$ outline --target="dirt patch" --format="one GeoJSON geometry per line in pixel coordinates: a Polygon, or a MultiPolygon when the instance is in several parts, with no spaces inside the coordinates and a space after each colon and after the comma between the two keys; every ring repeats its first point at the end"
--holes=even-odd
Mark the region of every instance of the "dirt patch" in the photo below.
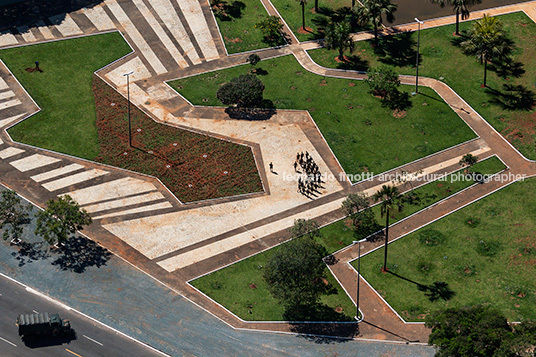
{"type": "Polygon", "coordinates": [[[321,86],[327,86],[327,82],[324,78],[319,84],[321,86]]]}
{"type": "Polygon", "coordinates": [[[349,84],[350,87],[354,87],[355,85],[355,83],[351,82],[349,84]]]}
{"type": "Polygon", "coordinates": [[[397,109],[393,111],[392,115],[396,118],[402,118],[406,116],[407,114],[408,113],[404,110],[401,110],[397,109]]]}
{"type": "Polygon", "coordinates": [[[343,312],[343,308],[339,306],[338,305],[335,309],[335,310],[337,313],[341,313],[343,312]]]}
{"type": "Polygon", "coordinates": [[[238,43],[243,41],[239,38],[229,38],[225,36],[226,37],[224,37],[226,41],[233,43],[238,43]]]}
{"type": "Polygon", "coordinates": [[[298,28],[297,32],[300,34],[304,34],[313,33],[313,29],[310,27],[305,27],[305,30],[303,27],[299,27],[301,28],[298,28]]]}
{"type": "Polygon", "coordinates": [[[343,55],[343,59],[341,61],[338,56],[334,57],[334,60],[338,63],[347,63],[349,62],[349,58],[345,55],[343,55]]]}
{"type": "Polygon", "coordinates": [[[256,289],[257,288],[256,284],[252,283],[250,285],[249,283],[249,288],[252,289],[256,289]]]}

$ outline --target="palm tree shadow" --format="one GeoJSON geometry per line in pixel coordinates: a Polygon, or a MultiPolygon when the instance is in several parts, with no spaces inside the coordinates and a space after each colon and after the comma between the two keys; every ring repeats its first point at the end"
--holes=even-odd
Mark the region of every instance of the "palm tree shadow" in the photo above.
{"type": "MultiPolygon", "coordinates": [[[[377,55],[382,63],[395,66],[402,67],[415,64],[416,54],[417,54],[415,49],[416,45],[412,32],[404,32],[394,36],[382,36],[374,49],[375,54],[377,55]]],[[[421,58],[419,55],[419,62],[421,62],[421,58]]]]}
{"type": "Polygon", "coordinates": [[[337,62],[337,67],[338,69],[342,69],[360,71],[367,71],[369,67],[369,63],[368,60],[360,58],[359,56],[355,55],[351,55],[346,57],[344,62],[337,62]]]}
{"type": "Polygon", "coordinates": [[[387,271],[392,275],[416,285],[418,290],[424,292],[424,295],[432,302],[436,301],[440,299],[448,301],[457,294],[450,288],[446,282],[441,282],[437,281],[430,285],[422,284],[397,274],[391,271],[387,271]]]}
{"type": "Polygon", "coordinates": [[[485,92],[492,97],[489,102],[497,105],[506,110],[531,110],[536,104],[536,97],[533,91],[521,85],[503,84],[503,91],[496,90],[490,87],[486,88],[485,92]]]}

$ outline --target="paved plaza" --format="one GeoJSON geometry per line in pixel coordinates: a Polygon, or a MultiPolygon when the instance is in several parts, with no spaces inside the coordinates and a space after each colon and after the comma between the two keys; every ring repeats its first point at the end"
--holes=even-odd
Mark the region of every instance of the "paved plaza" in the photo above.
{"type": "MultiPolygon", "coordinates": [[[[175,197],[155,178],[12,142],[5,129],[39,111],[39,107],[4,65],[0,63],[0,182],[42,207],[48,200],[67,193],[92,215],[94,222],[85,232],[89,237],[174,291],[173,297],[181,309],[199,311],[187,299],[217,317],[221,322],[204,314],[201,323],[228,325],[238,329],[286,332],[293,331],[288,324],[244,322],[190,286],[187,281],[284,242],[288,237],[287,230],[297,218],[315,219],[322,225],[343,218],[339,207],[348,194],[362,192],[371,195],[386,183],[398,184],[402,192],[409,189],[400,182],[385,182],[379,177],[353,184],[345,178],[345,173],[307,111],[280,110],[268,120],[246,122],[229,118],[223,108],[195,107],[168,86],[165,81],[225,68],[243,63],[249,54],[228,55],[207,1],[175,0],[107,0],[91,8],[86,8],[0,34],[0,48],[16,46],[119,30],[132,48],[132,53],[98,71],[98,75],[126,96],[127,90],[124,73],[133,71],[130,80],[131,102],[151,116],[154,120],[250,146],[254,153],[264,188],[262,193],[185,204],[175,197]],[[296,177],[289,179],[283,173],[292,173],[296,153],[306,151],[312,156],[323,174],[335,178],[326,182],[318,198],[312,200],[296,191],[296,177]],[[274,174],[267,169],[270,162],[274,164],[274,174]]],[[[467,153],[483,158],[498,156],[513,175],[536,175],[536,164],[526,159],[445,83],[431,78],[420,78],[420,84],[434,89],[475,133],[477,138],[392,170],[388,173],[413,173],[416,179],[431,174],[449,174],[459,169],[458,161],[467,153]]],[[[361,307],[367,319],[357,332],[354,323],[330,329],[331,333],[368,340],[426,343],[429,331],[421,324],[405,324],[371,287],[362,290],[361,307]]],[[[393,226],[390,239],[394,240],[513,182],[513,180],[476,185],[393,226]]],[[[320,41],[300,43],[285,25],[290,44],[281,48],[256,51],[262,59],[292,54],[307,71],[323,76],[362,80],[366,75],[353,71],[327,69],[313,62],[306,50],[321,47],[320,41]]],[[[357,256],[357,249],[352,246],[335,255],[337,263],[329,267],[354,302],[357,273],[347,264],[357,256]]],[[[536,21],[535,1],[484,11],[490,16],[520,10],[536,21]]],[[[426,28],[454,23],[454,16],[425,21],[426,28]]],[[[396,26],[395,31],[416,30],[416,24],[396,26]]],[[[380,244],[366,242],[362,254],[376,248],[380,244]]],[[[275,10],[269,0],[262,0],[268,12],[275,15],[275,10]]],[[[414,84],[414,77],[402,76],[402,84],[414,84]]],[[[354,35],[356,40],[371,38],[370,32],[354,35]]],[[[260,349],[259,335],[249,332],[240,336],[251,335],[260,349]]],[[[471,20],[483,16],[484,10],[471,13],[471,20]]],[[[384,29],[386,35],[394,29],[384,29]]],[[[286,342],[280,346],[286,352],[286,342]]]]}

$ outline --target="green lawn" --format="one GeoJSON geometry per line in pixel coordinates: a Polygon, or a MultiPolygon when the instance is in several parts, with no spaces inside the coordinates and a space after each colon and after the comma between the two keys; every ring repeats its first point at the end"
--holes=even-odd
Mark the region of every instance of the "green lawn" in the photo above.
{"type": "Polygon", "coordinates": [[[515,183],[401,239],[389,245],[388,268],[397,275],[380,273],[383,257],[383,249],[378,250],[364,257],[361,263],[362,274],[402,316],[409,320],[420,320],[431,310],[467,305],[488,303],[497,308],[512,321],[519,321],[525,318],[536,319],[536,284],[534,278],[536,271],[536,200],[531,193],[536,189],[536,179],[529,179],[523,182],[515,183]],[[427,285],[436,281],[446,282],[455,295],[451,300],[430,302],[417,287],[416,283],[427,285]],[[423,244],[430,236],[436,237],[439,245],[423,244]]]}
{"type": "MultiPolygon", "coordinates": [[[[521,85],[529,96],[534,94],[536,71],[536,24],[522,12],[499,16],[509,37],[514,41],[517,47],[513,55],[514,62],[520,62],[525,73],[518,77],[511,72],[501,72],[493,65],[488,65],[488,88],[483,88],[479,85],[483,82],[483,66],[474,57],[463,54],[459,46],[453,43],[458,39],[452,35],[456,25],[451,25],[421,30],[421,63],[419,67],[419,75],[440,79],[450,86],[499,131],[505,135],[527,158],[536,159],[536,130],[535,126],[536,112],[529,104],[524,110],[524,105],[512,101],[509,96],[521,98],[520,93],[506,91],[502,85],[521,85]]],[[[416,33],[408,33],[384,38],[377,49],[372,48],[369,41],[358,42],[354,53],[350,55],[348,63],[342,64],[335,62],[336,51],[321,49],[308,51],[314,61],[325,67],[362,70],[382,64],[393,66],[398,73],[415,75],[416,33]]],[[[473,22],[459,24],[463,32],[472,26],[473,22]]]]}
{"type": "MultiPolygon", "coordinates": [[[[339,16],[336,11],[344,7],[343,13],[349,13],[349,9],[352,4],[352,0],[318,0],[319,13],[314,13],[315,0],[307,1],[305,8],[305,24],[308,32],[298,31],[302,26],[302,12],[299,0],[271,0],[273,4],[300,42],[304,41],[323,38],[323,34],[319,30],[328,21],[332,18],[339,16]]],[[[356,26],[352,31],[358,32],[364,29],[356,26]]]]}
{"type": "MultiPolygon", "coordinates": [[[[394,223],[415,213],[474,184],[475,181],[452,179],[464,170],[461,170],[457,172],[447,176],[444,179],[428,183],[422,186],[416,188],[410,193],[414,198],[411,203],[406,203],[401,212],[393,212],[390,218],[390,223],[394,223]]],[[[345,219],[336,222],[320,229],[322,238],[317,241],[325,246],[330,254],[346,246],[352,244],[352,241],[364,238],[366,236],[357,236],[351,228],[351,223],[345,219]]],[[[493,174],[501,171],[506,167],[496,156],[490,158],[479,162],[470,170],[473,172],[479,172],[483,174],[493,174]]],[[[379,224],[379,229],[384,228],[385,217],[381,218],[380,206],[376,205],[372,209],[375,215],[376,220],[379,224]]],[[[409,193],[405,193],[404,197],[408,197],[409,193]]]]}
{"type": "MultiPolygon", "coordinates": [[[[283,321],[284,307],[269,293],[267,285],[262,276],[262,270],[266,263],[269,256],[278,249],[284,249],[284,244],[256,255],[193,281],[193,285],[244,320],[257,321],[283,321]]],[[[355,315],[355,306],[326,267],[327,280],[333,288],[331,294],[322,296],[320,301],[323,306],[320,313],[311,315],[310,321],[345,321],[352,320],[355,315]],[[339,314],[334,310],[340,306],[342,310],[339,314]]]]}
{"type": "MultiPolygon", "coordinates": [[[[422,94],[411,99],[413,106],[404,118],[394,118],[390,109],[381,106],[380,100],[367,93],[369,87],[362,81],[322,77],[305,71],[292,56],[285,56],[260,62],[257,66],[268,73],[259,77],[266,87],[264,96],[280,109],[302,109],[310,112],[347,174],[357,174],[365,171],[380,173],[473,138],[474,134],[469,128],[434,91],[424,88],[422,94]]],[[[217,89],[224,83],[237,76],[250,70],[249,64],[174,81],[169,84],[196,105],[223,105],[216,98],[217,89]]],[[[402,86],[403,90],[412,91],[410,86],[402,86]]]]}
{"type": "MultiPolygon", "coordinates": [[[[227,50],[229,54],[249,51],[263,48],[272,47],[269,43],[265,42],[263,34],[261,30],[254,26],[264,18],[268,17],[268,13],[262,4],[260,0],[236,0],[234,1],[226,1],[217,7],[212,7],[227,50]]],[[[286,43],[281,37],[279,45],[286,43]]]]}
{"type": "Polygon", "coordinates": [[[84,37],[74,39],[8,49],[0,51],[0,57],[42,109],[39,113],[25,120],[8,131],[14,140],[56,151],[88,159],[94,159],[98,154],[99,145],[95,117],[95,106],[91,88],[92,76],[94,71],[129,53],[131,49],[118,32],[84,37]],[[26,68],[33,67],[36,60],[40,62],[40,67],[44,72],[26,72],[26,68]]]}

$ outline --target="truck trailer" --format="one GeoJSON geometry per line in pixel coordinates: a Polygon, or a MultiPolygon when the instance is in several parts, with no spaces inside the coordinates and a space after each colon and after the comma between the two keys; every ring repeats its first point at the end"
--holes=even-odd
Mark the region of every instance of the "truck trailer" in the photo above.
{"type": "Polygon", "coordinates": [[[63,337],[72,333],[71,326],[69,320],[61,319],[58,314],[38,313],[36,314],[21,314],[17,319],[18,331],[19,335],[23,341],[43,337],[63,337]]]}

